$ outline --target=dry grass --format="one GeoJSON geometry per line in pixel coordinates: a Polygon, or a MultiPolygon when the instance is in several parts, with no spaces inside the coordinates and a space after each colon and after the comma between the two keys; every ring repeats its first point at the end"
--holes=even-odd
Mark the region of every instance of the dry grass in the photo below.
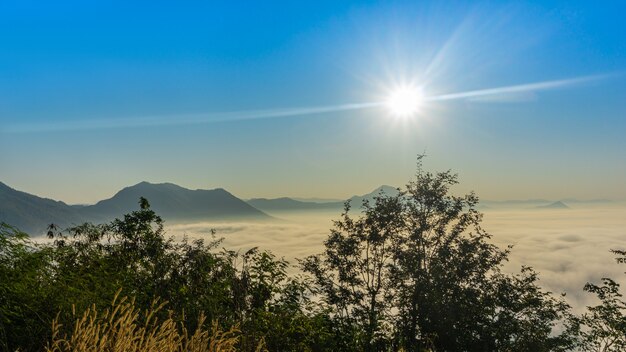
{"type": "MultiPolygon", "coordinates": [[[[236,345],[239,340],[239,331],[236,326],[227,331],[221,330],[215,321],[210,331],[201,329],[205,322],[205,317],[201,315],[198,322],[198,329],[191,333],[183,325],[178,323],[171,317],[161,321],[157,317],[159,311],[163,310],[165,303],[159,304],[155,302],[152,307],[143,314],[135,306],[134,301],[125,297],[118,300],[117,295],[110,307],[100,314],[95,306],[86,310],[81,317],[77,317],[70,335],[61,333],[61,325],[56,318],[52,324],[53,339],[45,350],[49,352],[94,352],[98,351],[111,352],[184,352],[227,352],[236,351],[236,345]]],[[[259,346],[258,351],[263,350],[263,346],[259,346]]],[[[77,316],[74,310],[72,315],[77,316]]]]}

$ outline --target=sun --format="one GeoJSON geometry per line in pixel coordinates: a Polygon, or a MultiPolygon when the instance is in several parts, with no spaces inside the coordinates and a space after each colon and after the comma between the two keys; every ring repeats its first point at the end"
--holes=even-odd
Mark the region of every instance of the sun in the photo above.
{"type": "Polygon", "coordinates": [[[420,87],[410,86],[404,86],[396,89],[391,93],[386,101],[386,105],[394,116],[406,118],[412,116],[418,112],[423,102],[423,92],[420,87]]]}

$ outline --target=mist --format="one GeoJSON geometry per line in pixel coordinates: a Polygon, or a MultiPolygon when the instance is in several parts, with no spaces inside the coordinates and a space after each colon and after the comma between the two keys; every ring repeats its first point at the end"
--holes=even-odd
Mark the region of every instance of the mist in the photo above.
{"type": "MultiPolygon", "coordinates": [[[[588,282],[599,282],[602,277],[610,277],[621,283],[626,283],[623,266],[617,265],[610,249],[626,249],[626,204],[618,203],[599,204],[579,204],[569,209],[540,209],[526,208],[484,209],[483,228],[492,235],[492,242],[502,248],[513,245],[508,261],[504,264],[504,271],[512,273],[518,272],[522,265],[533,267],[540,275],[540,283],[543,288],[557,294],[566,293],[566,299],[573,307],[576,313],[582,312],[586,306],[595,303],[595,298],[581,289],[588,282]]],[[[185,235],[191,239],[200,238],[210,239],[211,229],[217,230],[216,237],[225,239],[222,244],[224,248],[243,251],[253,247],[271,251],[278,257],[283,257],[294,265],[291,272],[297,272],[297,259],[321,252],[332,225],[332,219],[339,219],[339,211],[317,211],[313,212],[291,212],[270,214],[278,219],[270,223],[239,222],[199,223],[167,226],[168,233],[180,239],[185,235]]]]}

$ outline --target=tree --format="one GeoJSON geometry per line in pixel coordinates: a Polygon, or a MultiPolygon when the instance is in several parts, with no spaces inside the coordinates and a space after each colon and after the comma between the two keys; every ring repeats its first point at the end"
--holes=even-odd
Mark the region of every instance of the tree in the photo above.
{"type": "Polygon", "coordinates": [[[379,195],[374,204],[364,203],[361,216],[354,218],[349,215],[349,205],[325,242],[325,251],[302,261],[303,270],[310,273],[318,286],[321,299],[334,312],[333,317],[347,331],[356,330],[353,339],[358,349],[381,350],[403,348],[412,352],[430,349],[448,351],[460,350],[493,351],[530,349],[538,351],[563,349],[571,345],[569,330],[557,335],[552,328],[566,320],[570,307],[561,299],[541,291],[537,284],[537,274],[525,267],[519,275],[502,274],[501,268],[509,253],[509,249],[502,250],[489,242],[490,235],[481,228],[482,214],[475,209],[479,199],[472,193],[460,197],[449,194],[450,187],[457,183],[457,176],[449,171],[434,173],[423,171],[420,155],[415,179],[397,196],[379,195]]]}
{"type": "Polygon", "coordinates": [[[388,342],[389,318],[394,288],[391,282],[391,271],[395,265],[394,254],[398,241],[396,237],[404,226],[401,215],[402,205],[399,197],[385,197],[381,194],[377,197],[374,206],[367,201],[363,203],[365,216],[355,220],[349,216],[350,204],[346,203],[342,218],[334,223],[335,227],[324,244],[327,250],[321,255],[308,257],[302,263],[303,269],[313,275],[319,290],[323,295],[327,304],[335,308],[337,320],[342,328],[339,333],[345,336],[354,335],[352,341],[347,341],[346,347],[351,344],[356,348],[371,351],[384,348],[388,342]],[[359,332],[355,334],[350,330],[358,326],[359,332]]]}
{"type": "Polygon", "coordinates": [[[41,250],[30,240],[26,234],[4,223],[0,223],[0,351],[15,351],[18,346],[24,349],[34,349],[43,346],[49,321],[45,313],[47,309],[45,283],[50,279],[48,265],[50,258],[47,252],[41,250]]]}
{"type": "MultiPolygon", "coordinates": [[[[587,307],[587,312],[583,314],[575,321],[579,324],[580,344],[579,348],[583,351],[612,352],[622,351],[626,350],[626,303],[621,299],[622,295],[619,291],[621,285],[609,278],[602,278],[602,284],[598,285],[591,283],[587,283],[583,289],[587,292],[595,294],[600,301],[599,305],[587,307]]],[[[612,250],[613,253],[618,255],[616,261],[621,264],[626,263],[626,251],[618,250],[612,250]]]]}

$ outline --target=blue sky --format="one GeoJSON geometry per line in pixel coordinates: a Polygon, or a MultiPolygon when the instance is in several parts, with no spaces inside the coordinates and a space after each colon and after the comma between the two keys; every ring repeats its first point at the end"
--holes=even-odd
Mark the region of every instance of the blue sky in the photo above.
{"type": "Polygon", "coordinates": [[[427,168],[457,170],[461,177],[460,191],[475,190],[483,198],[599,198],[626,199],[626,25],[623,20],[626,4],[606,1],[600,6],[587,1],[504,2],[422,1],[350,2],[346,1],[286,2],[70,2],[4,1],[0,9],[0,180],[15,188],[72,203],[88,203],[110,196],[122,187],[142,181],[173,182],[191,188],[224,187],[240,197],[344,197],[367,192],[381,184],[403,185],[413,174],[416,154],[427,151],[427,168]],[[414,118],[399,122],[382,107],[295,116],[242,119],[236,113],[212,122],[207,116],[222,112],[261,111],[382,101],[398,83],[417,82],[428,96],[604,74],[601,78],[551,89],[426,103],[414,118]]]}

